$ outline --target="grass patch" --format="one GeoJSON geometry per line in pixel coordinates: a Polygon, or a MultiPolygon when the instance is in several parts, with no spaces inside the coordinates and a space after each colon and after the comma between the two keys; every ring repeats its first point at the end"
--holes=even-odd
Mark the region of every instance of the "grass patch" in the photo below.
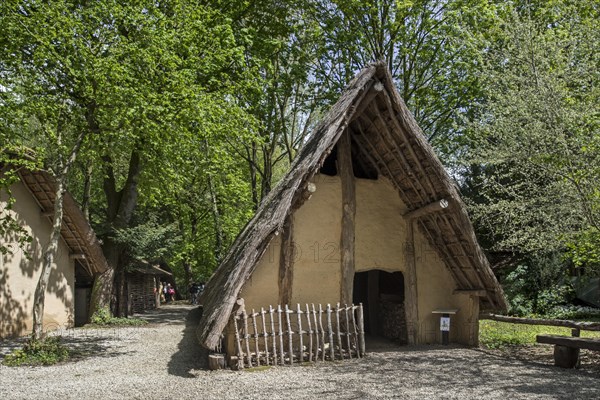
{"type": "MultiPolygon", "coordinates": [[[[550,334],[567,336],[571,336],[571,328],[537,325],[516,324],[489,320],[480,320],[480,344],[485,347],[492,349],[497,349],[514,345],[532,345],[536,343],[536,335],[541,334],[550,334]]],[[[600,332],[581,330],[581,337],[585,337],[600,338],[600,332]]]]}
{"type": "Polygon", "coordinates": [[[147,325],[147,321],[137,318],[133,318],[113,317],[110,312],[109,308],[102,308],[95,312],[91,319],[91,323],[85,326],[88,327],[100,327],[127,326],[140,326],[147,325]]]}
{"type": "Polygon", "coordinates": [[[244,369],[245,372],[260,372],[268,370],[272,368],[272,366],[259,366],[255,367],[244,369]]]}
{"type": "Polygon", "coordinates": [[[51,365],[68,360],[70,356],[68,348],[62,344],[60,335],[53,337],[48,337],[40,340],[30,339],[26,342],[23,348],[15,350],[3,359],[3,364],[7,366],[24,366],[51,365]]]}

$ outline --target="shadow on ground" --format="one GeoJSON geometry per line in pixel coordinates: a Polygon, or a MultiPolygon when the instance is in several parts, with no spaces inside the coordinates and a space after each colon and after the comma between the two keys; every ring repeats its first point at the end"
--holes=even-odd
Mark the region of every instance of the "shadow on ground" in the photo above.
{"type": "MultiPolygon", "coordinates": [[[[80,361],[92,357],[112,358],[131,353],[126,351],[119,351],[114,345],[116,339],[123,339],[117,334],[108,329],[101,331],[99,329],[89,330],[65,331],[61,336],[61,343],[65,345],[69,350],[70,354],[70,361],[80,361]]],[[[18,339],[6,340],[0,341],[0,364],[4,357],[16,350],[22,348],[28,339],[26,336],[18,339]]]]}
{"type": "Polygon", "coordinates": [[[193,370],[207,369],[208,351],[200,346],[196,334],[196,330],[202,314],[202,309],[199,307],[195,307],[188,312],[185,321],[185,326],[183,332],[182,338],[178,345],[178,351],[172,355],[168,363],[168,374],[188,378],[194,378],[193,370]]]}
{"type": "MultiPolygon", "coordinates": [[[[335,370],[335,373],[319,379],[329,380],[336,386],[336,390],[344,390],[344,375],[361,376],[361,383],[368,387],[381,386],[381,376],[393,376],[400,371],[406,371],[417,376],[427,376],[427,381],[435,384],[430,387],[428,395],[436,397],[443,393],[443,388],[449,388],[456,393],[473,393],[473,398],[484,397],[524,397],[550,396],[554,398],[583,398],[596,399],[600,398],[600,386],[588,384],[600,376],[595,369],[566,370],[524,356],[510,357],[481,349],[469,349],[459,345],[440,346],[436,345],[401,346],[379,338],[367,338],[367,354],[365,360],[353,363],[328,364],[325,368],[335,370]],[[515,376],[515,371],[521,371],[521,376],[515,376]]],[[[394,396],[386,386],[377,388],[382,396],[394,396]]],[[[365,397],[357,388],[354,393],[356,398],[365,397]]],[[[401,386],[394,390],[403,390],[401,386]]]]}
{"type": "Polygon", "coordinates": [[[186,311],[189,310],[193,311],[197,308],[192,309],[188,306],[174,305],[165,305],[160,308],[154,310],[150,310],[142,314],[136,314],[135,317],[140,318],[146,320],[150,324],[169,324],[176,325],[181,324],[182,318],[186,316],[186,311]]]}

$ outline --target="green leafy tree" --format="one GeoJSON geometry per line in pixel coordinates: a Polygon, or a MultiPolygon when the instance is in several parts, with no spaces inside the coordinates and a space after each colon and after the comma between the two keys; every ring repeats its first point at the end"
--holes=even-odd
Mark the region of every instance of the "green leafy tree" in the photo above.
{"type": "Polygon", "coordinates": [[[245,160],[248,166],[249,182],[255,209],[291,163],[298,148],[312,126],[323,102],[323,97],[313,73],[318,57],[323,51],[323,39],[318,22],[311,18],[308,10],[314,8],[314,1],[296,0],[284,2],[273,0],[262,0],[251,2],[240,2],[226,8],[235,29],[236,40],[244,48],[244,66],[249,82],[239,94],[239,101],[255,119],[255,140],[243,143],[235,141],[230,143],[230,150],[245,160]]]}
{"type": "MultiPolygon", "coordinates": [[[[229,105],[225,99],[232,94],[233,79],[241,64],[241,53],[233,39],[229,20],[218,11],[199,2],[174,0],[160,3],[145,1],[129,3],[99,2],[3,2],[1,21],[3,109],[3,123],[13,142],[21,138],[24,143],[46,150],[39,154],[54,171],[63,191],[77,152],[81,149],[86,158],[79,173],[89,185],[86,189],[73,188],[75,193],[103,193],[104,200],[93,200],[92,219],[104,241],[103,248],[111,268],[96,280],[93,293],[92,311],[110,304],[115,272],[122,272],[127,246],[117,239],[118,233],[129,229],[140,195],[140,188],[149,193],[154,177],[164,172],[161,163],[173,156],[169,143],[176,142],[179,135],[187,133],[196,115],[229,105]],[[211,92],[218,102],[207,96],[211,92]]],[[[57,211],[55,223],[61,219],[57,211]]]]}
{"type": "Polygon", "coordinates": [[[460,141],[463,134],[460,121],[469,114],[473,100],[479,97],[479,81],[476,72],[482,50],[480,38],[494,37],[497,23],[496,5],[487,1],[473,0],[446,1],[436,0],[398,1],[394,0],[334,0],[330,1],[318,1],[316,18],[321,25],[326,44],[326,55],[318,60],[319,65],[315,72],[319,80],[333,93],[341,88],[365,65],[379,60],[386,61],[401,95],[430,142],[442,153],[447,164],[454,158],[455,143],[460,141]]]}
{"type": "Polygon", "coordinates": [[[37,156],[43,159],[46,167],[54,176],[56,183],[53,221],[50,237],[43,251],[42,267],[33,302],[33,339],[40,339],[43,332],[43,319],[46,290],[58,247],[63,213],[63,201],[69,172],[86,138],[92,133],[85,125],[86,105],[78,101],[87,96],[88,87],[85,71],[94,64],[86,57],[87,47],[86,40],[82,34],[87,29],[81,15],[64,3],[51,4],[34,2],[25,4],[9,1],[0,6],[0,23],[3,27],[0,42],[2,57],[0,64],[2,68],[2,129],[12,145],[21,143],[30,144],[40,149],[37,156]]]}
{"type": "Polygon", "coordinates": [[[518,254],[533,263],[557,254],[563,256],[562,268],[551,283],[546,279],[546,289],[556,285],[564,276],[570,262],[593,269],[598,266],[596,253],[590,250],[599,245],[598,226],[600,220],[598,188],[600,182],[599,121],[598,103],[600,99],[598,67],[600,63],[597,50],[600,38],[596,25],[599,8],[587,2],[535,2],[519,4],[504,20],[502,32],[498,39],[487,43],[486,62],[481,72],[481,80],[485,85],[478,112],[471,127],[471,140],[465,149],[465,192],[469,197],[477,226],[486,233],[492,250],[518,254]]]}

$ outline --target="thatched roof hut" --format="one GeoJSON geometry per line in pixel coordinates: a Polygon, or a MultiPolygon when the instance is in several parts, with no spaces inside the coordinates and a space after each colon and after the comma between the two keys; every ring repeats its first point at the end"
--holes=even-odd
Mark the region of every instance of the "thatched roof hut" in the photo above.
{"type": "MultiPolygon", "coordinates": [[[[70,249],[72,258],[76,258],[91,276],[106,271],[108,265],[99,241],[76,201],[70,193],[66,192],[64,198],[63,206],[64,210],[63,219],[63,224],[61,228],[61,236],[70,249]]],[[[21,167],[19,174],[21,180],[35,199],[40,209],[40,213],[50,219],[53,217],[56,184],[54,178],[47,172],[43,170],[31,171],[21,167]]]]}
{"type": "MultiPolygon", "coordinates": [[[[9,200],[4,192],[0,190],[0,211],[9,215],[18,223],[31,240],[24,245],[11,231],[4,232],[0,239],[11,251],[0,255],[0,321],[0,337],[22,335],[31,329],[31,312],[34,293],[41,271],[43,251],[49,240],[52,224],[56,183],[50,174],[42,170],[31,170],[21,167],[16,170],[19,180],[11,185],[10,190],[15,202],[10,208],[6,207],[9,200]]],[[[95,277],[106,270],[108,266],[97,237],[73,197],[67,192],[64,197],[64,209],[61,236],[54,259],[47,288],[43,324],[45,330],[65,328],[81,325],[88,321],[89,295],[95,277]]],[[[0,165],[0,173],[5,173],[8,168],[17,168],[13,165],[0,165]]]]}
{"type": "MultiPolygon", "coordinates": [[[[467,294],[476,300],[466,321],[473,326],[481,304],[484,309],[501,310],[507,308],[504,295],[477,240],[465,207],[454,184],[395,88],[391,76],[384,64],[378,63],[367,67],[355,77],[336,103],[318,125],[297,156],[288,173],[262,202],[254,217],[241,232],[206,287],[202,297],[204,312],[197,332],[200,343],[211,350],[218,347],[237,300],[259,263],[268,264],[264,259],[267,248],[276,240],[282,247],[279,262],[264,268],[274,270],[276,287],[270,287],[279,301],[317,302],[310,298],[304,298],[301,293],[307,293],[296,275],[303,271],[290,267],[294,262],[285,249],[294,228],[290,227],[298,210],[309,206],[321,191],[320,186],[327,190],[327,179],[318,181],[315,194],[315,178],[326,175],[337,175],[335,194],[341,201],[336,215],[340,217],[334,239],[339,245],[340,273],[336,272],[338,289],[328,289],[327,301],[352,302],[352,280],[361,267],[354,261],[360,245],[361,228],[355,225],[361,217],[357,207],[367,207],[366,202],[361,203],[356,191],[370,179],[389,186],[398,196],[388,201],[398,203],[397,212],[385,218],[398,220],[396,234],[409,238],[395,244],[403,260],[403,266],[397,267],[405,273],[407,320],[417,321],[416,314],[432,313],[428,306],[417,304],[417,276],[428,267],[415,258],[412,226],[416,227],[414,235],[435,251],[445,271],[434,272],[442,279],[449,276],[453,289],[446,297],[456,294],[467,294]],[[292,280],[295,289],[294,300],[291,294],[292,280]]],[[[407,340],[412,343],[423,342],[414,327],[407,340]]],[[[336,270],[330,264],[318,274],[336,270]]],[[[376,239],[368,246],[377,246],[376,239]]],[[[319,285],[314,281],[305,285],[319,285]]],[[[309,218],[305,212],[300,218],[309,218]]]]}

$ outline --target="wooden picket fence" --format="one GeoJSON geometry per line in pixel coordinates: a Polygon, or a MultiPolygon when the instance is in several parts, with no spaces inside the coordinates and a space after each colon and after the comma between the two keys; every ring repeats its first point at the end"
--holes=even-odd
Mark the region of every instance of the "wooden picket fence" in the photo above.
{"type": "Polygon", "coordinates": [[[306,304],[303,310],[299,303],[295,309],[290,309],[288,305],[282,306],[263,308],[259,311],[253,310],[249,315],[245,310],[234,317],[235,338],[238,368],[246,368],[264,365],[289,365],[298,364],[306,361],[311,362],[330,360],[339,360],[363,357],[365,353],[364,322],[362,304],[340,306],[339,302],[334,309],[328,304],[324,310],[320,303],[317,307],[306,304]]]}

